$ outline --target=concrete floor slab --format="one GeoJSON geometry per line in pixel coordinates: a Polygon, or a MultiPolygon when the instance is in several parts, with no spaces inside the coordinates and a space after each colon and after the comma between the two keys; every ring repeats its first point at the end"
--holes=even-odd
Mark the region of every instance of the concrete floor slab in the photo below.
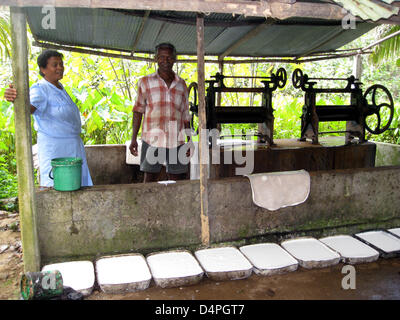
{"type": "Polygon", "coordinates": [[[298,265],[298,261],[294,258],[286,251],[282,247],[277,244],[273,243],[262,243],[258,244],[243,246],[239,248],[239,249],[254,266],[254,273],[262,275],[274,275],[297,270],[298,265]]]}
{"type": "Polygon", "coordinates": [[[197,261],[189,251],[180,250],[166,252],[154,253],[147,255],[147,262],[150,268],[154,280],[157,285],[163,288],[168,288],[180,286],[191,285],[198,283],[202,279],[204,272],[197,261]]]}
{"type": "Polygon", "coordinates": [[[393,235],[387,232],[383,231],[369,231],[367,232],[357,233],[356,236],[364,241],[368,244],[370,244],[375,247],[381,250],[385,253],[388,254],[400,252],[400,239],[393,235]]]}
{"type": "Polygon", "coordinates": [[[377,260],[379,257],[379,252],[369,246],[358,240],[353,237],[346,235],[338,235],[336,236],[327,237],[319,239],[320,241],[341,255],[343,262],[351,264],[371,262],[377,260]]]}
{"type": "Polygon", "coordinates": [[[251,275],[253,267],[252,265],[238,249],[233,247],[221,247],[217,248],[203,249],[195,252],[195,256],[200,263],[209,278],[215,280],[234,280],[247,278],[251,275]]]}
{"type": "Polygon", "coordinates": [[[42,271],[57,270],[61,273],[63,280],[63,285],[70,287],[86,296],[90,295],[93,289],[95,280],[95,276],[93,263],[90,261],[71,261],[73,262],[68,262],[52,264],[47,265],[42,268],[42,271]]]}
{"type": "Polygon", "coordinates": [[[299,261],[300,266],[308,269],[317,268],[322,268],[334,265],[339,263],[340,259],[340,255],[331,249],[321,242],[316,239],[312,238],[301,238],[297,239],[287,240],[281,243],[282,247],[286,250],[299,261]]]}
{"type": "Polygon", "coordinates": [[[97,282],[103,292],[110,293],[115,293],[134,292],[138,290],[143,290],[148,288],[152,277],[149,268],[143,255],[139,254],[133,254],[131,255],[108,256],[100,258],[96,262],[96,266],[97,282]]]}

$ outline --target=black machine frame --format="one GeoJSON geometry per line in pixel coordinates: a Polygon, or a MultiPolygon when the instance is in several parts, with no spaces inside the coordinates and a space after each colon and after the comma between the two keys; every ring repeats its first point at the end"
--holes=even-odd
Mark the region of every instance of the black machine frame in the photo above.
{"type": "MultiPolygon", "coordinates": [[[[287,74],[285,68],[279,68],[276,74],[272,73],[270,77],[225,76],[219,73],[212,76],[213,80],[207,80],[208,86],[206,94],[206,129],[217,129],[219,124],[226,123],[256,123],[261,124],[258,134],[254,134],[259,137],[259,142],[269,145],[273,145],[274,117],[273,113],[274,111],[272,101],[274,91],[278,88],[282,88],[286,85],[287,79],[287,74]],[[247,93],[262,93],[262,105],[257,107],[241,106],[217,106],[217,94],[230,92],[247,93]],[[263,87],[239,88],[225,86],[224,80],[228,78],[251,79],[262,79],[263,87]]],[[[195,119],[198,115],[197,92],[197,83],[192,83],[189,87],[189,97],[192,97],[190,103],[190,110],[192,114],[191,128],[199,132],[195,127],[195,119]]]]}
{"type": "Polygon", "coordinates": [[[346,121],[346,130],[341,132],[345,133],[345,143],[349,144],[355,141],[354,138],[358,137],[358,143],[362,143],[366,142],[365,133],[365,129],[374,134],[380,134],[388,129],[393,118],[394,110],[394,106],[393,99],[388,89],[382,85],[376,84],[368,88],[363,95],[361,87],[362,83],[357,80],[353,75],[348,78],[310,78],[301,71],[301,69],[296,69],[292,75],[292,83],[295,88],[301,88],[305,93],[305,101],[302,112],[301,121],[301,134],[300,141],[304,141],[308,138],[311,139],[313,144],[318,144],[319,128],[319,122],[328,121],[346,121]],[[316,95],[322,93],[346,93],[350,94],[350,105],[316,105],[316,95]],[[348,82],[344,88],[314,88],[317,82],[309,80],[343,80],[348,82]],[[383,126],[381,126],[382,119],[381,114],[382,108],[388,108],[390,113],[389,118],[383,126]],[[377,119],[375,128],[371,128],[367,123],[366,118],[375,114],[377,119]],[[377,97],[377,92],[382,91],[388,100],[378,104],[377,97]]]}

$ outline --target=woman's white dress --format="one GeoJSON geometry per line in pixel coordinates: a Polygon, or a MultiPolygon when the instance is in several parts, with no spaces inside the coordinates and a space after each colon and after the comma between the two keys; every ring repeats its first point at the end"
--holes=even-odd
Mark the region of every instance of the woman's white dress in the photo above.
{"type": "Polygon", "coordinates": [[[37,109],[33,114],[34,120],[34,127],[37,132],[38,153],[40,174],[40,186],[54,186],[53,180],[49,178],[49,173],[52,167],[51,160],[55,158],[66,157],[78,157],[82,158],[82,186],[92,186],[93,184],[87,163],[85,151],[83,143],[80,137],[81,129],[81,122],[80,111],[63,87],[61,90],[46,80],[42,79],[30,88],[30,103],[37,109]]]}

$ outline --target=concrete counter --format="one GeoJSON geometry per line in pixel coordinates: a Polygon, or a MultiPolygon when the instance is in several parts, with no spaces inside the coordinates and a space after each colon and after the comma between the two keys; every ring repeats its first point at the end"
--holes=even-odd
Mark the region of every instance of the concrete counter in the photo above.
{"type": "MultiPolygon", "coordinates": [[[[340,137],[321,138],[321,144],[313,145],[309,142],[301,142],[296,139],[276,139],[274,146],[268,147],[264,144],[258,145],[246,144],[246,146],[237,144],[237,139],[235,144],[221,139],[221,145],[210,152],[209,178],[219,178],[236,177],[237,169],[245,167],[250,171],[243,170],[246,174],[255,173],[298,170],[303,169],[309,171],[343,169],[374,167],[376,152],[376,144],[369,142],[362,144],[344,145],[344,140],[340,137]]],[[[100,185],[138,183],[143,182],[143,174],[140,170],[138,165],[126,164],[126,145],[94,145],[85,147],[88,164],[94,185],[100,185]]],[[[197,148],[190,167],[192,172],[187,174],[187,179],[199,179],[198,153],[197,148]]],[[[161,174],[161,180],[167,180],[164,168],[161,174]]],[[[244,174],[239,171],[239,175],[244,174]]]]}

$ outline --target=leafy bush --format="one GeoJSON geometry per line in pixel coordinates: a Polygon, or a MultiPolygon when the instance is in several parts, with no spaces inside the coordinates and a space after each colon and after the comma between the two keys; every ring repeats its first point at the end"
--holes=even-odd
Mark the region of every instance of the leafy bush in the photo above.
{"type": "Polygon", "coordinates": [[[8,169],[7,163],[3,156],[0,156],[0,199],[15,197],[18,195],[18,191],[17,176],[14,174],[9,172],[8,169]]]}
{"type": "MultiPolygon", "coordinates": [[[[389,129],[383,133],[379,135],[373,135],[368,133],[367,138],[368,136],[368,139],[380,142],[383,142],[395,144],[400,144],[400,106],[399,104],[395,104],[395,108],[392,122],[389,129]]],[[[387,119],[383,118],[382,121],[384,124],[387,119]]]]}

